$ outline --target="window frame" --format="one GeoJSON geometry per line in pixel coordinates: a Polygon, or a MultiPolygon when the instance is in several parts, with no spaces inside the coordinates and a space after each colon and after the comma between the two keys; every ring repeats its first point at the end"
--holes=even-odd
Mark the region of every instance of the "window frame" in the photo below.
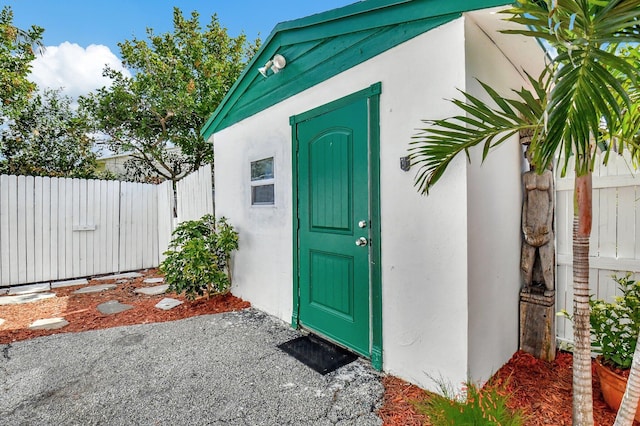
{"type": "Polygon", "coordinates": [[[275,155],[270,156],[251,161],[250,160],[249,169],[250,193],[249,195],[251,207],[270,207],[276,205],[276,184],[275,180],[276,172],[276,168],[275,155]],[[271,160],[272,164],[271,163],[272,175],[274,177],[263,179],[253,179],[252,172],[253,164],[259,162],[266,160],[271,160]],[[254,188],[259,187],[265,186],[269,186],[273,186],[273,200],[270,202],[254,202],[254,188]]]}

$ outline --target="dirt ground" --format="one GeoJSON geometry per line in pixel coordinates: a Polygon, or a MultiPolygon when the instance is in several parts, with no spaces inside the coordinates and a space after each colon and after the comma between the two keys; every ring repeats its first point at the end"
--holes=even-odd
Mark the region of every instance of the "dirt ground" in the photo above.
{"type": "MultiPolygon", "coordinates": [[[[92,294],[72,294],[81,286],[65,287],[53,290],[57,297],[20,305],[0,305],[0,318],[6,321],[0,325],[0,345],[50,334],[84,331],[126,325],[171,321],[193,316],[238,310],[250,307],[249,303],[230,294],[209,299],[204,298],[194,301],[187,301],[184,297],[173,294],[150,296],[134,293],[135,288],[151,286],[143,283],[144,278],[162,277],[156,269],[141,271],[144,276],[120,283],[116,289],[92,294]],[[70,324],[57,330],[30,330],[26,327],[35,320],[63,316],[70,324]],[[96,306],[110,300],[115,300],[125,304],[134,305],[133,309],[113,315],[100,314],[96,306]],[[170,297],[185,301],[182,305],[167,311],[153,307],[164,297],[170,297]]],[[[518,352],[493,377],[487,386],[495,386],[511,396],[510,406],[522,408],[528,416],[527,425],[571,425],[571,354],[560,351],[553,364],[538,360],[523,352],[518,352]]],[[[392,376],[386,376],[383,380],[385,388],[384,404],[378,411],[386,426],[429,425],[428,419],[416,412],[414,402],[429,399],[429,393],[417,387],[392,376]]],[[[606,426],[614,424],[615,414],[603,402],[598,381],[594,373],[594,412],[596,425],[606,426]]],[[[88,285],[106,284],[116,282],[91,280],[88,285]]]]}

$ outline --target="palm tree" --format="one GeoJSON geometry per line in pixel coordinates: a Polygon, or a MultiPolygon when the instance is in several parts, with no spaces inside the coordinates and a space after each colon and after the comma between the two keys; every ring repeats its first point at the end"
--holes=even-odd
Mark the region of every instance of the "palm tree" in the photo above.
{"type": "Polygon", "coordinates": [[[542,171],[558,156],[563,158],[562,173],[566,173],[567,162],[573,157],[575,165],[573,256],[574,302],[573,425],[593,425],[589,309],[589,241],[592,218],[592,172],[596,156],[597,141],[603,142],[603,127],[610,138],[605,146],[607,153],[624,148],[630,149],[636,163],[640,163],[640,151],[636,141],[631,137],[634,120],[629,117],[638,110],[638,103],[633,101],[628,91],[640,77],[639,69],[621,53],[619,46],[640,42],[640,0],[521,0],[506,12],[510,17],[505,20],[521,24],[523,29],[507,31],[543,40],[556,50],[557,55],[538,78],[529,77],[532,89],[515,91],[515,99],[504,98],[489,86],[481,84],[496,106],[490,106],[463,91],[464,100],[453,101],[462,111],[461,115],[445,119],[425,122],[428,126],[413,138],[411,151],[412,163],[420,166],[415,182],[423,194],[440,178],[450,162],[460,153],[482,143],[484,159],[490,150],[519,132],[526,131],[533,134],[530,149],[536,170],[542,171]]]}

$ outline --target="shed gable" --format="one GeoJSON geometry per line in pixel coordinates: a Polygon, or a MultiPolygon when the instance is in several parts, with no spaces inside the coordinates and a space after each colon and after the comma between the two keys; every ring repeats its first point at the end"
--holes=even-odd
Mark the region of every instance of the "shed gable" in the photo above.
{"type": "Polygon", "coordinates": [[[461,16],[463,12],[509,4],[502,0],[366,0],[334,10],[279,24],[275,28],[200,132],[207,139],[214,133],[238,122],[359,64],[397,45],[461,16]],[[257,70],[276,54],[286,57],[287,65],[282,71],[265,78],[257,70]]]}

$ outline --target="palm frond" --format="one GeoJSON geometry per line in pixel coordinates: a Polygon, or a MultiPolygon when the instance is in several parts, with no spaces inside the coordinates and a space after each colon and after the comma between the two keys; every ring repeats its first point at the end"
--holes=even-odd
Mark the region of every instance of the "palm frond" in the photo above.
{"type": "Polygon", "coordinates": [[[443,119],[422,121],[429,126],[422,129],[412,138],[410,152],[411,164],[420,165],[415,179],[415,183],[421,193],[428,193],[429,189],[435,184],[456,156],[463,152],[469,157],[469,149],[483,143],[483,152],[482,156],[484,160],[492,148],[496,147],[520,131],[527,130],[539,133],[542,126],[539,117],[544,108],[545,99],[538,99],[537,94],[546,94],[542,86],[543,82],[531,79],[536,95],[525,88],[515,92],[517,99],[505,99],[489,86],[480,82],[484,90],[497,106],[492,108],[476,97],[462,90],[463,100],[457,99],[450,101],[466,114],[443,119]]]}
{"type": "Polygon", "coordinates": [[[628,126],[627,113],[632,110],[633,103],[628,94],[624,81],[634,82],[640,79],[639,67],[608,50],[606,46],[640,42],[640,2],[636,0],[611,0],[603,3],[587,0],[563,0],[540,2],[522,0],[504,12],[512,16],[506,19],[528,27],[506,32],[546,39],[558,52],[552,63],[554,85],[546,111],[548,118],[544,146],[535,146],[533,157],[535,162],[544,163],[555,154],[554,150],[564,151],[565,162],[569,159],[571,153],[575,154],[577,172],[580,176],[592,169],[593,148],[591,144],[594,137],[601,133],[601,123],[603,119],[610,132],[623,136],[621,129],[628,126]]]}
{"type": "Polygon", "coordinates": [[[532,162],[539,167],[547,166],[560,152],[565,160],[562,169],[564,175],[569,157],[575,158],[577,175],[585,174],[593,168],[595,149],[592,145],[593,138],[602,133],[603,120],[609,132],[632,146],[640,159],[638,134],[640,127],[637,101],[629,95],[629,86],[640,82],[640,68],[636,62],[623,59],[606,47],[622,45],[640,41],[640,13],[639,0],[611,0],[603,3],[590,0],[548,0],[532,1],[522,0],[503,12],[509,15],[506,20],[523,25],[521,29],[505,31],[546,40],[559,52],[537,80],[527,75],[533,89],[516,91],[516,99],[502,98],[491,86],[481,85],[496,107],[491,107],[469,93],[463,92],[463,100],[452,101],[462,114],[445,119],[423,121],[428,125],[412,138],[410,152],[412,163],[420,167],[415,182],[421,192],[425,193],[437,182],[455,156],[464,151],[469,159],[468,149],[483,143],[483,159],[493,147],[503,142],[510,136],[523,129],[533,130],[532,149],[532,162]]]}

